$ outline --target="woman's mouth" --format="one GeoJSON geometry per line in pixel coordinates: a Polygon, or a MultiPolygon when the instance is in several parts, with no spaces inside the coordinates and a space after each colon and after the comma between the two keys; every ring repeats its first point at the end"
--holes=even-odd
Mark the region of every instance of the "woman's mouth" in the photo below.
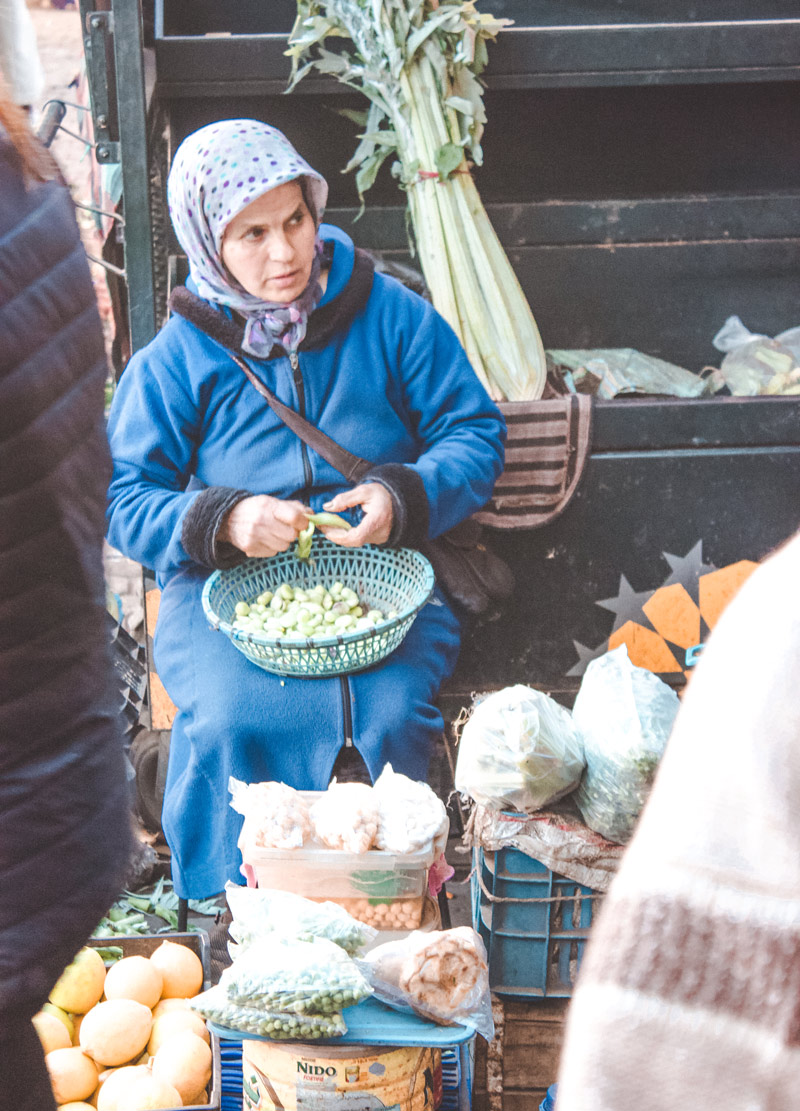
{"type": "Polygon", "coordinates": [[[269,279],[270,284],[274,284],[280,286],[287,286],[292,284],[296,281],[298,272],[297,270],[290,272],[275,276],[269,279]]]}

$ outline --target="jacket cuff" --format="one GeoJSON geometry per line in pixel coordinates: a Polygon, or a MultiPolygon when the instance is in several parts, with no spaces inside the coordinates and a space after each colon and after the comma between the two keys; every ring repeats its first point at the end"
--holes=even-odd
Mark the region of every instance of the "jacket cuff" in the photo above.
{"type": "Polygon", "coordinates": [[[429,503],[422,479],[413,468],[401,464],[389,463],[373,467],[363,478],[363,482],[377,482],[386,488],[392,497],[393,507],[393,526],[385,546],[402,547],[418,547],[428,538],[429,520],[429,503]]]}
{"type": "Polygon", "coordinates": [[[191,559],[200,565],[214,569],[223,569],[235,566],[246,559],[246,555],[230,543],[217,540],[217,534],[224,517],[232,507],[251,495],[248,491],[219,486],[204,488],[195,498],[184,518],[181,537],[184,548],[191,559]]]}

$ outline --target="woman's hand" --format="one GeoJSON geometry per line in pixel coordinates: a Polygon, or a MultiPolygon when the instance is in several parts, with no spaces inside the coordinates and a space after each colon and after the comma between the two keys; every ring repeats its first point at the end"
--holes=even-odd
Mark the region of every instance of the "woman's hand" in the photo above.
{"type": "Polygon", "coordinates": [[[341,546],[358,547],[368,544],[381,544],[387,541],[391,532],[393,521],[393,504],[391,496],[385,487],[376,482],[360,484],[347,492],[338,495],[324,505],[325,511],[336,512],[360,506],[364,516],[357,526],[350,530],[322,527],[321,530],[328,539],[341,546]]]}
{"type": "Polygon", "coordinates": [[[250,557],[269,557],[286,550],[296,541],[298,533],[308,525],[307,510],[300,502],[281,500],[268,495],[258,495],[244,499],[235,505],[224,518],[217,535],[218,540],[229,542],[250,557]]]}

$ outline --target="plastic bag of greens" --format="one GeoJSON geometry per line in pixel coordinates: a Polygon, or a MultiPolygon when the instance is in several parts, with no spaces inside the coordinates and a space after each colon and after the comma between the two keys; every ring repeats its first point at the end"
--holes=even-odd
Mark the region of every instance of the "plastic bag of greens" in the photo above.
{"type": "Polygon", "coordinates": [[[371,994],[371,989],[353,961],[342,948],[325,939],[314,938],[310,941],[301,941],[267,935],[239,951],[233,963],[223,971],[219,982],[229,1000],[235,1004],[253,1006],[269,1011],[278,1011],[299,1014],[332,1014],[357,1003],[371,994]]]}
{"type": "Polygon", "coordinates": [[[455,780],[456,790],[469,795],[483,806],[496,809],[511,808],[522,811],[539,809],[569,793],[577,786],[584,768],[583,743],[569,711],[544,693],[522,685],[515,685],[491,694],[478,703],[463,729],[459,744],[455,780]]]}
{"type": "Polygon", "coordinates": [[[347,1033],[347,1026],[340,1014],[296,1014],[271,1011],[262,1008],[237,1004],[228,999],[221,985],[217,985],[190,1000],[190,1007],[208,1020],[230,1029],[255,1034],[273,1040],[298,1040],[307,1041],[340,1037],[347,1033]]]}
{"type": "Polygon", "coordinates": [[[631,663],[624,644],[589,663],[573,708],[574,719],[583,736],[587,768],[574,798],[587,825],[607,839],[620,843],[628,841],[647,797],[679,707],[679,700],[675,692],[654,674],[631,663]]]}
{"type": "Polygon", "coordinates": [[[377,935],[377,930],[355,919],[341,906],[332,902],[317,903],[291,892],[262,888],[250,888],[228,883],[226,887],[226,898],[233,917],[228,933],[244,948],[268,935],[278,935],[308,942],[315,937],[326,939],[340,947],[351,956],[359,955],[377,935]]]}

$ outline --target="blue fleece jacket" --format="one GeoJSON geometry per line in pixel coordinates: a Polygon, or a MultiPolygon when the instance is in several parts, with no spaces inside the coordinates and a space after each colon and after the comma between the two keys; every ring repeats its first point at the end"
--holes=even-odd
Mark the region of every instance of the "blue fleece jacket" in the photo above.
{"type": "MultiPolygon", "coordinates": [[[[277,418],[224,348],[188,320],[174,315],[151,344],[132,358],[119,384],[108,425],[114,466],[108,514],[110,544],[157,572],[163,591],[156,642],[158,673],[179,710],[173,733],[164,817],[178,890],[193,897],[218,891],[238,868],[236,815],[226,807],[227,777],[279,779],[305,789],[323,789],[339,747],[350,739],[361,751],[374,778],[387,760],[405,773],[424,779],[430,745],[443,722],[433,703],[441,681],[453,670],[459,642],[458,623],[443,598],[424,608],[403,645],[378,668],[342,680],[279,680],[249,663],[230,643],[207,627],[199,598],[209,567],[226,565],[241,555],[204,535],[240,497],[262,493],[299,499],[316,509],[349,483],[277,418]]],[[[391,539],[400,544],[443,533],[485,504],[503,464],[504,421],[476,377],[453,331],[429,304],[387,275],[375,274],[362,301],[346,310],[358,260],[351,239],[337,229],[323,225],[321,231],[332,257],[325,296],[313,315],[333,323],[315,338],[312,326],[300,350],[298,375],[284,353],[247,362],[273,393],[344,447],[378,465],[374,476],[389,487],[405,528],[391,539]]]]}

